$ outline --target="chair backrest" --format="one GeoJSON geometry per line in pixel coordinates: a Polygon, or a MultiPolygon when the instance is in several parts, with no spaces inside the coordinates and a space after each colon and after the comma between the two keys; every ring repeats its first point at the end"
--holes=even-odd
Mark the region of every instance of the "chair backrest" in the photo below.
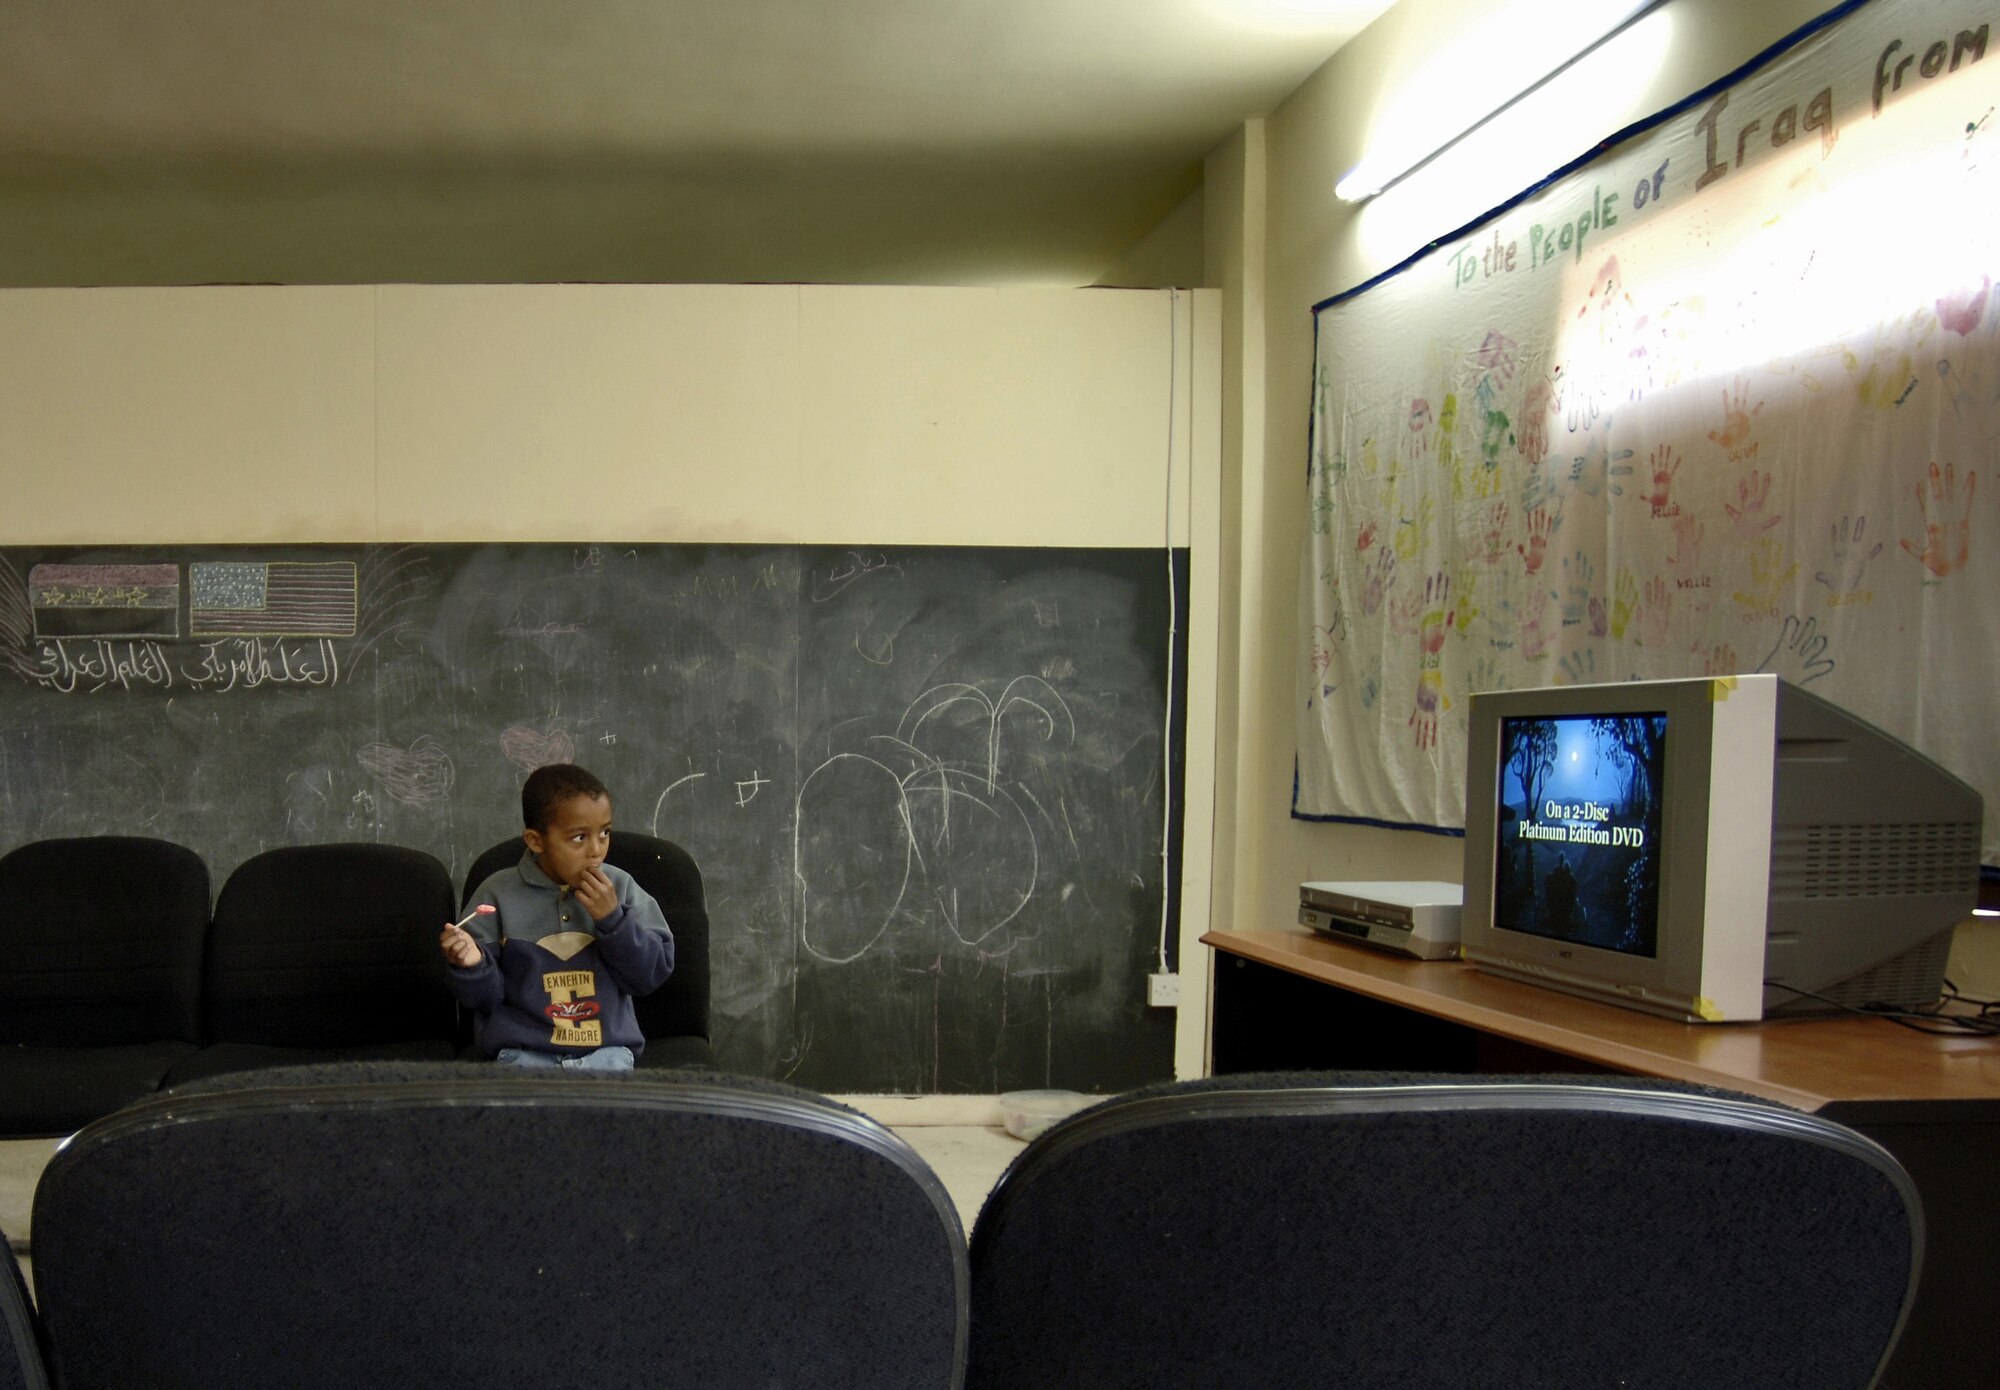
{"type": "Polygon", "coordinates": [[[607,1387],[953,1387],[962,1379],[966,1276],[962,1230],[942,1183],[905,1142],[867,1116],[779,1083],[672,1072],[603,1078],[465,1063],[361,1064],[246,1072],[193,1084],[85,1127],[47,1166],[35,1197],[35,1269],[51,1370],[63,1385],[188,1390],[563,1383],[607,1387]]]}
{"type": "Polygon", "coordinates": [[[98,1046],[167,1041],[199,1042],[202,950],[209,918],[210,882],[206,865],[194,851],[170,842],[144,837],[100,836],[35,841],[0,856],[0,1043],[46,1046],[98,1046]]]}
{"type": "Polygon", "coordinates": [[[437,941],[441,926],[455,917],[456,899],[446,866],[428,853],[396,846],[363,843],[287,847],[263,852],[232,871],[216,900],[204,973],[206,1041],[328,1048],[456,1036],[457,1018],[437,941]]]}
{"type": "Polygon", "coordinates": [[[1844,1127],[1764,1103],[1642,1082],[1469,1078],[1377,1085],[1327,1077],[1233,1078],[1171,1086],[1105,1103],[1048,1129],[1017,1156],[974,1222],[968,1385],[976,1390],[1067,1382],[1100,1388],[1168,1384],[1188,1390],[1259,1385],[1398,1385],[1567,1390],[1571,1388],[1871,1386],[1903,1325],[1921,1258],[1921,1213],[1911,1179],[1885,1150],[1844,1127]]]}
{"type": "MultiPolygon", "coordinates": [[[[709,923],[700,869],[686,850],[669,840],[637,832],[614,830],[607,861],[625,871],[660,904],[675,938],[675,969],[663,987],[634,1001],[635,1016],[646,1038],[710,1037],[709,923]]],[[[518,835],[489,848],[475,860],[465,879],[460,911],[469,906],[475,890],[493,873],[518,863],[525,847],[518,835]]]]}
{"type": "Polygon", "coordinates": [[[7,1271],[0,1275],[0,1334],[5,1336],[5,1344],[0,1346],[0,1390],[48,1390],[48,1381],[40,1349],[40,1330],[21,1270],[10,1247],[0,1253],[7,1271]]]}

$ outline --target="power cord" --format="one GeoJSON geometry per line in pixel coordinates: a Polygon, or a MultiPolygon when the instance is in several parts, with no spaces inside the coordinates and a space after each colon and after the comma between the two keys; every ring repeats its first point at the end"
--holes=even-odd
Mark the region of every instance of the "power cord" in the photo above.
{"type": "Polygon", "coordinates": [[[2000,1001],[1977,1000],[1961,995],[1948,979],[1939,1003],[1926,1010],[1903,1010],[1880,1004],[1855,1007],[1815,992],[1776,980],[1765,980],[1766,986],[1780,988],[1797,995],[1826,1003],[1843,1012],[1865,1017],[1879,1018],[1919,1032],[1937,1036],[2000,1036],[2000,1001]],[[1976,1007],[1978,1012],[1970,1014],[1945,1014],[1942,1009],[1952,1003],[1976,1007]]]}

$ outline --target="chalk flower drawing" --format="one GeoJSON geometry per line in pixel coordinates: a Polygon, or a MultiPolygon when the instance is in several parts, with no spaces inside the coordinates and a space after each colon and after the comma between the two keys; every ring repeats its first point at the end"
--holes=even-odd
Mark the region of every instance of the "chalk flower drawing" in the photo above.
{"type": "Polygon", "coordinates": [[[936,919],[965,947],[984,947],[1028,905],[1036,889],[1042,857],[1031,820],[1004,777],[1006,740],[1013,730],[1045,743],[1076,740],[1075,719],[1059,692],[1038,676],[1019,676],[995,698],[971,684],[945,683],[928,689],[907,707],[894,734],[872,737],[867,752],[838,752],[813,769],[800,784],[794,819],[793,868],[801,942],[809,954],[831,964],[849,963],[864,956],[898,918],[936,919]],[[856,807],[837,840],[814,834],[828,807],[856,807]]]}

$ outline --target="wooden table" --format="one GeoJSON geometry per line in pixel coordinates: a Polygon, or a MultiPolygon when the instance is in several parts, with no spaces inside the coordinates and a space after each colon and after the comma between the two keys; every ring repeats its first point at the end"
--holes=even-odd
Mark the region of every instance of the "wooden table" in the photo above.
{"type": "Polygon", "coordinates": [[[1992,1255],[2000,1246],[2000,1038],[1930,1036],[1881,1019],[1842,1017],[1743,1024],[1686,1024],[1477,971],[1458,961],[1420,962],[1320,936],[1301,928],[1209,933],[1200,939],[1219,953],[1213,974],[1212,1061],[1215,1073],[1298,1068],[1486,1072],[1608,1072],[1697,1083],[1750,1094],[1824,1116],[1867,1134],[1897,1156],[1916,1181],[1926,1212],[1926,1252],[1916,1305],[1882,1385],[1890,1390],[1919,1390],[1950,1384],[2000,1384],[2000,1269],[1992,1255]]]}

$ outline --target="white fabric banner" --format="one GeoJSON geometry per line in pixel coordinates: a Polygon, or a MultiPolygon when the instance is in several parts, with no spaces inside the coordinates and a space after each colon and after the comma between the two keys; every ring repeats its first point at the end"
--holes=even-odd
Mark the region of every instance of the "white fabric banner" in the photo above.
{"type": "Polygon", "coordinates": [[[1691,100],[1371,285],[1318,307],[1294,815],[1462,828],[1466,697],[1473,690],[1756,671],[1775,671],[1904,739],[1982,791],[1988,805],[1982,857],[2000,863],[2000,606],[2000,292],[2000,52],[1987,56],[1992,4],[1971,0],[1875,0],[1822,22],[1756,68],[1691,100]]]}

